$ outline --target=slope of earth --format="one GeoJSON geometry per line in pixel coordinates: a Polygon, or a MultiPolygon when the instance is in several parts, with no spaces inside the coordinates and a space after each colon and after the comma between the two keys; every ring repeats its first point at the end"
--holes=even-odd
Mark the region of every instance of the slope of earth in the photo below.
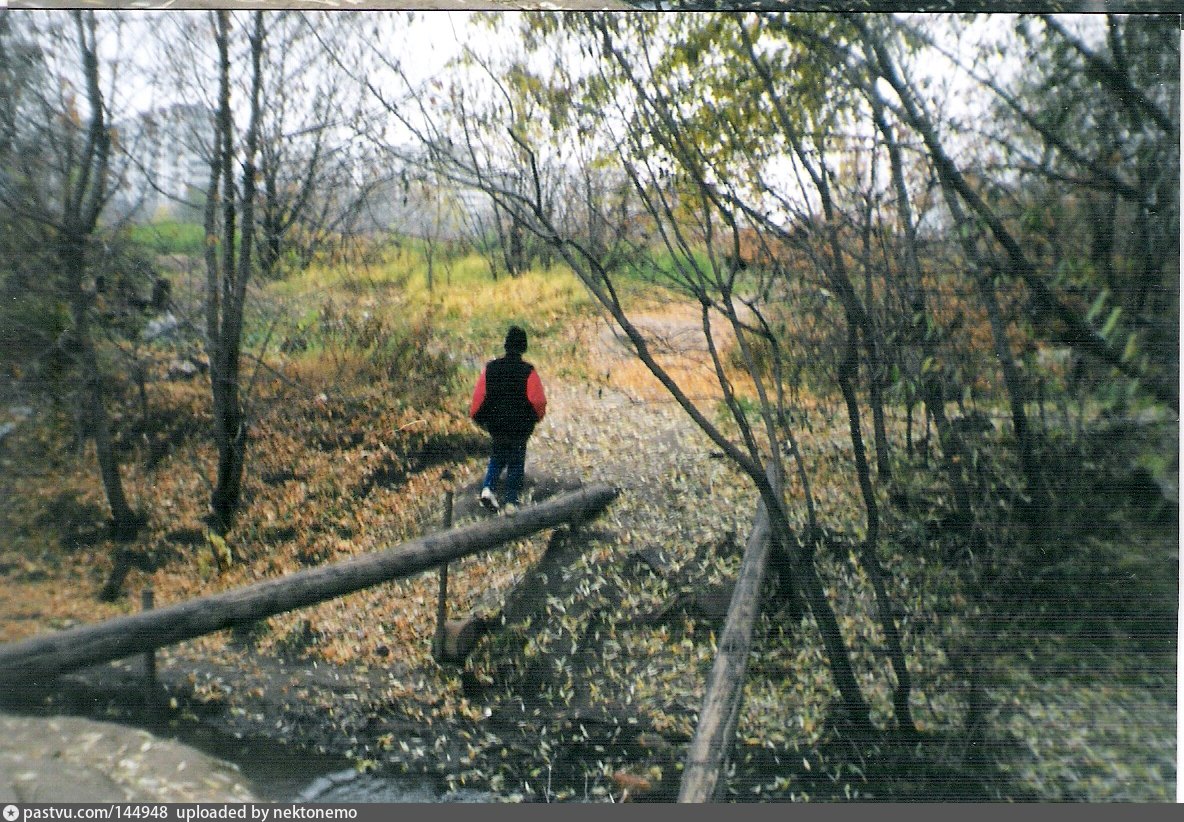
{"type": "MultiPolygon", "coordinates": [[[[270,620],[256,630],[229,632],[161,650],[157,662],[163,693],[159,704],[143,710],[135,660],[69,676],[65,690],[27,696],[26,711],[68,710],[156,724],[185,736],[209,726],[230,737],[286,740],[298,747],[293,759],[325,756],[326,769],[345,758],[361,772],[431,774],[440,787],[480,787],[509,800],[672,799],[753,508],[752,492],[653,380],[641,374],[602,326],[588,324],[531,352],[547,383],[550,412],[531,443],[527,464],[533,492],[574,482],[608,481],[623,491],[601,519],[454,563],[449,572],[450,617],[512,615],[490,631],[463,667],[436,665],[429,651],[435,616],[436,574],[428,573],[270,620]],[[523,602],[513,594],[538,566],[550,572],[538,595],[523,602]],[[583,380],[555,366],[557,349],[581,351],[583,380]]],[[[852,754],[826,720],[835,697],[816,632],[773,611],[759,625],[729,788],[731,799],[832,799],[1167,798],[1176,774],[1167,743],[1174,727],[1174,707],[1157,696],[1132,703],[1121,690],[1097,693],[1087,712],[1061,701],[1052,725],[1021,720],[1048,716],[1042,691],[987,690],[994,745],[976,766],[958,734],[965,720],[965,675],[955,656],[969,641],[964,592],[942,567],[889,556],[903,610],[915,683],[914,706],[924,743],[907,753],[887,747],[852,754]],[[1039,738],[1062,734],[1068,724],[1090,751],[1089,783],[1075,765],[1080,746],[1040,747],[1039,738]],[[1114,739],[1090,718],[1104,714],[1133,732],[1114,739]]],[[[268,498],[263,534],[310,522],[324,533],[310,562],[329,561],[388,546],[438,527],[443,490],[456,489],[458,520],[478,515],[471,500],[484,465],[476,456],[402,476],[359,493],[343,493],[387,464],[390,437],[411,415],[372,431],[349,417],[330,449],[288,466],[267,466],[277,484],[300,494],[290,512],[268,498]],[[312,459],[334,468],[336,487],[314,488],[312,459]],[[332,505],[329,516],[312,515],[313,505],[332,505]]],[[[837,532],[818,558],[878,722],[889,714],[891,686],[869,606],[871,589],[852,557],[850,539],[837,532]]],[[[860,512],[847,482],[846,428],[820,408],[822,422],[801,443],[818,472],[832,484],[819,489],[820,504],[843,529],[856,533],[860,512]]],[[[130,591],[147,581],[180,597],[282,572],[294,563],[278,551],[196,579],[188,565],[128,578],[130,591]]],[[[717,402],[695,343],[695,311],[651,311],[644,324],[666,340],[703,411],[715,416],[717,402]]],[[[50,567],[15,567],[4,584],[62,585],[50,567]]],[[[45,611],[22,618],[19,636],[61,624],[62,614],[45,611]]]]}

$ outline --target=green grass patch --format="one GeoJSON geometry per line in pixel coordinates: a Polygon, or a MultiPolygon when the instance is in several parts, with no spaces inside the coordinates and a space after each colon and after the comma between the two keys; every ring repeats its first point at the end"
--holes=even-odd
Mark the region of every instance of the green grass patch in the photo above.
{"type": "Polygon", "coordinates": [[[171,221],[160,221],[151,223],[132,226],[129,231],[131,239],[135,244],[158,254],[186,254],[194,255],[202,253],[204,241],[204,230],[200,224],[171,221]]]}
{"type": "MultiPolygon", "coordinates": [[[[572,321],[593,311],[593,300],[576,276],[565,265],[530,270],[516,277],[503,275],[494,281],[486,259],[476,254],[453,256],[438,253],[433,262],[432,289],[428,288],[427,263],[421,248],[406,242],[389,250],[386,261],[372,266],[315,266],[272,287],[275,295],[297,300],[306,307],[332,301],[343,312],[364,312],[385,317],[430,318],[431,324],[457,355],[482,357],[498,351],[508,325],[521,325],[530,336],[532,353],[547,356],[550,343],[561,338],[572,321]]],[[[312,318],[306,310],[305,323],[312,318]]]]}

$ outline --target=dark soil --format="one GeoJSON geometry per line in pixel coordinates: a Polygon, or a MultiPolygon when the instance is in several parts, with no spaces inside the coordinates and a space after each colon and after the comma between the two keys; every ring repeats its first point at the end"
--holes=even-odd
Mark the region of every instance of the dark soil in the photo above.
{"type": "Polygon", "coordinates": [[[376,487],[390,488],[399,486],[410,476],[435,466],[453,464],[485,454],[488,448],[487,439],[482,435],[467,432],[437,435],[424,439],[409,440],[400,444],[399,449],[386,456],[380,465],[370,472],[354,491],[356,497],[365,497],[376,487]]]}
{"type": "MultiPolygon", "coordinates": [[[[164,649],[156,654],[157,684],[147,688],[141,658],[97,666],[62,677],[53,688],[27,688],[4,696],[5,707],[38,714],[68,713],[122,722],[168,736],[238,764],[261,797],[290,801],[316,779],[356,767],[393,780],[411,774],[430,780],[439,793],[456,786],[494,791],[493,795],[530,801],[602,799],[623,794],[613,780],[624,774],[642,775],[629,801],[673,801],[677,796],[679,767],[689,738],[659,729],[639,706],[591,700],[582,688],[564,705],[551,697],[572,668],[597,664],[597,637],[612,624],[718,624],[720,592],[681,572],[674,589],[680,592],[658,611],[630,614],[613,591],[589,603],[579,622],[590,627],[578,635],[562,635],[550,650],[526,661],[523,652],[529,621],[544,618],[538,603],[570,593],[562,569],[605,532],[591,527],[555,531],[546,554],[512,594],[473,663],[450,669],[481,717],[439,719],[416,704],[387,701],[379,697],[392,677],[411,682],[424,675],[392,661],[386,669],[353,665],[329,666],[304,660],[295,646],[289,659],[256,653],[249,630],[238,631],[231,645],[235,658],[195,660],[179,650],[164,649]],[[570,659],[553,648],[576,648],[570,659]]],[[[889,731],[858,740],[839,723],[811,750],[791,743],[775,748],[738,743],[726,799],[757,802],[769,799],[983,801],[1036,798],[1013,791],[992,764],[1002,749],[954,768],[948,752],[956,740],[922,736],[903,741],[889,731]]],[[[627,557],[625,574],[637,576],[672,573],[659,556],[641,553],[627,557]]],[[[565,490],[566,482],[546,476],[530,484],[535,500],[565,490]]],[[[457,499],[463,507],[471,504],[471,492],[457,499]]]]}
{"type": "MultiPolygon", "coordinates": [[[[527,692],[479,687],[473,696],[489,707],[485,721],[433,721],[407,715],[399,705],[373,703],[367,697],[389,672],[345,667],[330,669],[253,656],[250,665],[182,662],[160,655],[157,688],[146,690],[140,660],[126,660],[67,675],[52,690],[28,689],[4,699],[4,708],[39,715],[66,713],[125,723],[185,742],[209,754],[237,763],[257,794],[272,801],[293,801],[319,778],[360,767],[378,778],[398,779],[410,773],[428,779],[439,794],[452,784],[445,776],[461,772],[468,740],[497,739],[470,764],[483,772],[515,775],[514,783],[503,777],[501,795],[542,802],[566,787],[573,799],[595,798],[586,792],[600,762],[611,759],[623,771],[644,773],[657,766],[671,776],[650,782],[647,793],[630,796],[631,801],[673,801],[677,796],[676,767],[688,739],[663,737],[648,726],[646,719],[622,704],[616,714],[575,704],[560,712],[527,692]],[[549,766],[540,772],[539,733],[551,735],[549,766]],[[196,684],[222,688],[220,699],[199,693],[196,684]]],[[[1001,791],[1003,780],[992,766],[970,763],[956,769],[940,756],[958,741],[925,736],[906,743],[888,734],[855,742],[837,728],[826,743],[813,750],[736,747],[736,775],[729,780],[726,799],[743,802],[773,799],[929,801],[974,802],[1008,800],[1034,801],[1038,796],[1001,791]],[[792,797],[767,788],[778,779],[792,779],[795,789],[792,797]]],[[[1005,751],[979,751],[984,764],[1005,751]]],[[[489,789],[488,781],[470,780],[469,789],[489,789]]]]}

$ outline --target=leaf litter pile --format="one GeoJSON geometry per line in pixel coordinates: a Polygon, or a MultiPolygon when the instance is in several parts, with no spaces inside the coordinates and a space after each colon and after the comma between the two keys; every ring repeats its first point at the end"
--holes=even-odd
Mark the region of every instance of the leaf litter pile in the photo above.
{"type": "MultiPolygon", "coordinates": [[[[267,737],[351,759],[360,771],[433,773],[443,786],[483,788],[508,801],[672,800],[755,507],[752,491],[653,381],[607,344],[603,328],[585,322],[531,350],[547,384],[550,412],[529,446],[528,489],[606,480],[623,492],[600,518],[452,563],[449,569],[449,617],[480,617],[488,629],[462,669],[433,661],[437,578],[435,571],[158,651],[157,665],[173,724],[200,722],[243,737],[267,737]],[[572,363],[572,351],[587,352],[587,361],[572,363]]],[[[123,598],[107,605],[96,600],[116,550],[100,527],[105,507],[88,460],[59,447],[70,438],[66,423],[23,426],[6,444],[0,568],[8,595],[0,604],[4,641],[131,612],[148,586],[161,606],[393,546],[440,528],[443,491],[456,489],[458,523],[477,515],[471,497],[484,469],[485,440],[463,417],[471,374],[462,370],[443,411],[379,380],[318,392],[314,368],[296,393],[283,381],[264,382],[241,517],[225,541],[211,534],[203,520],[214,463],[202,382],[166,381],[155,384],[154,406],[164,410],[149,436],[123,444],[126,487],[150,519],[123,598]]],[[[890,744],[850,746],[830,717],[836,700],[822,644],[809,618],[796,625],[768,609],[758,623],[727,790],[730,799],[1163,799],[1174,782],[1174,739],[1161,700],[1132,701],[1126,689],[1107,693],[1067,681],[1037,687],[1002,660],[986,688],[988,744],[974,751],[965,742],[970,607],[956,575],[936,562],[898,552],[888,558],[914,680],[914,712],[923,740],[906,751],[890,744]],[[1130,733],[1110,740],[1090,718],[1103,710],[1130,733]],[[1062,728],[1075,728],[1073,743],[1037,742],[1063,738],[1062,728]]],[[[820,405],[802,443],[816,473],[820,512],[834,527],[818,562],[879,725],[891,714],[891,686],[868,583],[853,555],[861,511],[849,478],[849,451],[842,417],[820,405]]],[[[104,666],[79,709],[136,718],[125,686],[139,662],[104,666]]],[[[52,708],[70,708],[66,697],[49,697],[52,708]]],[[[681,376],[693,386],[695,362],[681,376]]]]}

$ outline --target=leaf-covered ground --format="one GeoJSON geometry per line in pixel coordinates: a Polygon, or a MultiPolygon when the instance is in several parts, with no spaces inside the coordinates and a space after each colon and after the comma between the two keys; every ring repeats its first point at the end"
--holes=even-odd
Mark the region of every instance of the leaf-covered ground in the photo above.
{"type": "MultiPolygon", "coordinates": [[[[529,356],[543,371],[551,407],[529,450],[528,475],[618,485],[622,495],[596,523],[540,536],[451,566],[449,614],[494,613],[548,550],[563,563],[544,600],[525,604],[530,616],[481,643],[463,672],[431,659],[437,577],[432,572],[161,651],[159,666],[174,723],[201,721],[237,734],[280,738],[349,757],[364,769],[428,771],[453,784],[488,788],[509,799],[671,799],[696,715],[728,591],[753,514],[751,490],[656,384],[622,353],[602,322],[561,316],[537,336],[529,356]]],[[[428,412],[413,392],[395,392],[346,350],[332,379],[306,364],[298,383],[263,380],[242,517],[223,545],[210,538],[203,520],[213,462],[202,381],[155,382],[151,401],[160,417],[147,438],[125,444],[128,493],[150,517],[139,547],[159,568],[129,573],[126,598],[111,605],[96,601],[115,548],[102,533],[103,503],[89,456],[65,451],[65,425],[25,424],[5,444],[3,458],[0,635],[8,641],[133,610],[148,585],[163,605],[383,548],[438,528],[444,489],[471,489],[482,473],[484,441],[462,416],[482,347],[468,340],[449,410],[428,412]]],[[[759,624],[729,789],[732,799],[977,799],[1166,800],[1175,795],[1175,671],[1172,659],[1117,653],[1072,671],[1042,664],[1046,644],[975,662],[984,687],[973,696],[969,678],[975,607],[956,575],[926,546],[909,551],[890,541],[885,557],[903,615],[921,742],[904,750],[883,739],[852,752],[829,717],[835,696],[816,631],[772,612],[759,624]],[[977,699],[985,731],[966,742],[967,705],[977,699]]],[[[821,515],[833,534],[819,562],[879,724],[890,715],[890,684],[867,581],[851,553],[861,524],[843,418],[824,402],[802,400],[810,421],[801,444],[815,473],[821,515]]],[[[709,376],[686,337],[696,312],[652,308],[650,329],[684,351],[671,356],[702,408],[715,409],[709,376]]],[[[112,667],[99,672],[79,709],[135,716],[124,674],[112,667]]]]}

